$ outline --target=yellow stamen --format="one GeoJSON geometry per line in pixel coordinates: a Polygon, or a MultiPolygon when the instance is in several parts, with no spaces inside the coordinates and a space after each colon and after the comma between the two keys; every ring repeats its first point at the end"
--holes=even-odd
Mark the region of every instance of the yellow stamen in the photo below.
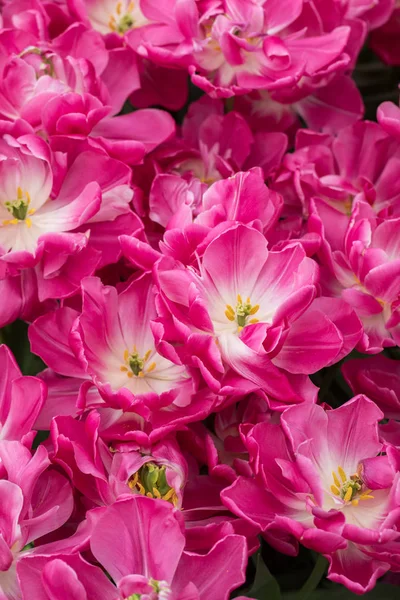
{"type": "Polygon", "coordinates": [[[238,294],[237,297],[237,301],[239,304],[243,304],[243,302],[240,294],[238,294]]]}
{"type": "Polygon", "coordinates": [[[254,324],[259,322],[259,320],[255,318],[253,320],[252,318],[249,322],[250,324],[254,324]]]}
{"type": "Polygon", "coordinates": [[[116,7],[116,11],[118,15],[120,15],[122,11],[122,3],[121,1],[117,3],[116,7]]]}
{"type": "Polygon", "coordinates": [[[243,327],[242,326],[238,326],[237,330],[239,334],[243,329],[243,327]]]}
{"type": "Polygon", "coordinates": [[[22,187],[17,187],[17,196],[18,200],[24,199],[23,198],[23,192],[21,188],[22,187]]]}
{"type": "Polygon", "coordinates": [[[128,350],[125,350],[124,353],[124,361],[127,362],[129,358],[129,354],[128,350]]]}
{"type": "Polygon", "coordinates": [[[351,501],[351,504],[354,506],[358,506],[359,502],[359,500],[357,499],[355,499],[351,501]]]}
{"type": "Polygon", "coordinates": [[[175,491],[172,487],[167,493],[162,496],[162,499],[168,502],[175,493],[175,491]]]}
{"type": "Polygon", "coordinates": [[[344,484],[347,480],[347,476],[345,472],[342,467],[339,466],[338,468],[338,472],[341,479],[344,484]]]}
{"type": "Polygon", "coordinates": [[[344,502],[348,502],[350,501],[352,496],[353,490],[351,487],[349,487],[346,492],[344,498],[343,497],[344,502]]]}
{"type": "Polygon", "coordinates": [[[247,297],[246,302],[246,304],[250,304],[251,302],[251,301],[250,297],[247,297]]]}
{"type": "Polygon", "coordinates": [[[140,494],[145,495],[145,489],[143,485],[138,481],[136,484],[137,488],[138,487],[140,494]]]}
{"type": "Polygon", "coordinates": [[[9,223],[13,225],[17,225],[19,221],[19,220],[15,218],[15,219],[10,220],[9,223]]]}
{"type": "Polygon", "coordinates": [[[227,309],[225,312],[225,315],[229,321],[233,321],[235,320],[235,316],[231,314],[227,309]]]}
{"type": "Polygon", "coordinates": [[[28,228],[32,227],[32,222],[30,218],[26,218],[25,221],[26,225],[28,228]]]}
{"type": "Polygon", "coordinates": [[[123,366],[121,366],[120,369],[122,372],[126,372],[128,371],[127,367],[123,366]]]}
{"type": "Polygon", "coordinates": [[[234,317],[235,313],[235,312],[232,306],[228,304],[226,306],[227,312],[231,313],[234,317]]]}
{"type": "Polygon", "coordinates": [[[110,29],[110,30],[115,32],[116,31],[116,27],[114,22],[113,22],[112,18],[110,18],[108,24],[108,25],[110,29]]]}
{"type": "Polygon", "coordinates": [[[149,372],[153,371],[156,367],[156,363],[154,362],[152,363],[151,363],[147,370],[147,372],[149,372]]]}
{"type": "Polygon", "coordinates": [[[146,495],[147,497],[152,498],[153,498],[153,496],[151,492],[147,492],[146,495]]]}
{"type": "Polygon", "coordinates": [[[131,1],[128,6],[128,12],[132,12],[134,9],[134,7],[135,5],[133,1],[131,1]]]}
{"type": "Polygon", "coordinates": [[[253,307],[252,308],[249,313],[249,315],[253,315],[257,313],[260,307],[258,304],[253,307]]]}
{"type": "Polygon", "coordinates": [[[136,486],[139,476],[137,471],[134,475],[128,482],[129,487],[132,489],[136,486]]]}
{"type": "Polygon", "coordinates": [[[161,499],[161,495],[158,489],[154,487],[153,488],[153,496],[158,499],[161,499]]]}
{"type": "Polygon", "coordinates": [[[36,212],[35,209],[31,209],[28,211],[28,215],[32,215],[36,212]]]}
{"type": "Polygon", "coordinates": [[[367,494],[362,494],[360,497],[361,500],[372,499],[374,499],[374,496],[366,493],[367,494]]]}
{"type": "Polygon", "coordinates": [[[341,485],[339,480],[335,472],[332,472],[333,479],[336,487],[339,488],[340,488],[341,485]]]}
{"type": "Polygon", "coordinates": [[[128,371],[127,374],[128,377],[131,378],[133,377],[133,373],[130,371],[128,371]]]}
{"type": "Polygon", "coordinates": [[[340,494],[340,492],[339,488],[333,485],[330,488],[332,493],[337,496],[341,495],[340,494]]]}
{"type": "Polygon", "coordinates": [[[145,375],[143,371],[139,371],[138,376],[139,377],[144,377],[145,375]]]}
{"type": "Polygon", "coordinates": [[[145,354],[143,359],[144,361],[145,362],[146,362],[150,356],[152,351],[150,350],[152,349],[148,350],[145,354]]]}

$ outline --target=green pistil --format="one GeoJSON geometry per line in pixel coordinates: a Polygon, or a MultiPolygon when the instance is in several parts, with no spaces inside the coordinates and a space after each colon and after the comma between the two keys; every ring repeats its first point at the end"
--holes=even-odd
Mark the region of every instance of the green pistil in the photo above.
{"type": "Polygon", "coordinates": [[[245,303],[245,304],[239,302],[236,306],[236,320],[238,324],[240,327],[244,327],[246,325],[246,321],[247,317],[251,314],[252,306],[253,305],[249,304],[245,303]]]}
{"type": "Polygon", "coordinates": [[[123,34],[132,28],[134,24],[134,20],[129,14],[125,14],[120,20],[117,26],[117,32],[122,35],[123,34]]]}
{"type": "Polygon", "coordinates": [[[143,371],[144,364],[144,360],[139,357],[138,353],[134,353],[130,355],[128,360],[129,366],[132,372],[135,376],[136,376],[140,375],[138,374],[143,371]]]}
{"type": "Polygon", "coordinates": [[[26,218],[28,211],[28,203],[22,199],[18,199],[11,202],[4,202],[7,209],[13,216],[15,218],[22,221],[26,218]]]}
{"type": "Polygon", "coordinates": [[[350,487],[352,491],[352,494],[350,498],[350,500],[354,498],[354,497],[361,489],[362,485],[356,480],[350,480],[345,483],[342,486],[340,491],[340,495],[343,500],[350,487]]]}

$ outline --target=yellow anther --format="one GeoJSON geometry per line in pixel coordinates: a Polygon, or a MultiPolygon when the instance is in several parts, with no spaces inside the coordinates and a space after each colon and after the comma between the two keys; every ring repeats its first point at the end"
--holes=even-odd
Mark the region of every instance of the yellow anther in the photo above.
{"type": "Polygon", "coordinates": [[[240,294],[238,294],[237,297],[237,301],[239,304],[243,304],[243,302],[240,294]]]}
{"type": "Polygon", "coordinates": [[[161,495],[158,489],[154,487],[153,488],[153,496],[158,499],[161,499],[161,495]]]}
{"type": "Polygon", "coordinates": [[[31,209],[28,211],[28,215],[32,215],[36,212],[35,209],[31,209]]]}
{"type": "Polygon", "coordinates": [[[175,493],[175,491],[172,487],[167,493],[162,496],[162,499],[166,501],[169,501],[175,493]]]}
{"type": "Polygon", "coordinates": [[[24,196],[23,192],[21,188],[21,187],[18,186],[17,189],[17,196],[18,200],[22,200],[24,196]]]}
{"type": "Polygon", "coordinates": [[[247,297],[246,302],[246,304],[250,304],[251,302],[251,301],[250,297],[247,297]]]}
{"type": "Polygon", "coordinates": [[[127,374],[128,377],[131,378],[133,377],[133,373],[130,371],[128,371],[127,374]]]}
{"type": "Polygon", "coordinates": [[[359,502],[359,500],[357,499],[355,499],[351,501],[351,504],[354,506],[358,506],[359,502]]]}
{"type": "Polygon", "coordinates": [[[32,227],[32,222],[30,218],[26,218],[25,221],[26,225],[28,228],[32,227]]]}
{"type": "Polygon", "coordinates": [[[230,314],[235,315],[235,312],[232,306],[228,304],[227,303],[226,308],[227,312],[232,313],[230,314]]]}
{"type": "Polygon", "coordinates": [[[338,468],[338,472],[341,479],[344,484],[347,480],[347,476],[345,472],[342,467],[339,466],[338,468]]]}
{"type": "Polygon", "coordinates": [[[340,489],[337,487],[333,485],[332,484],[330,488],[331,490],[331,491],[334,495],[339,496],[340,494],[340,489]]]}
{"type": "Polygon", "coordinates": [[[156,367],[156,363],[154,362],[150,364],[147,370],[148,373],[153,371],[156,367]]]}
{"type": "Polygon", "coordinates": [[[353,493],[353,489],[350,487],[349,487],[346,492],[343,499],[345,503],[346,502],[349,502],[351,499],[353,493]]]}
{"type": "Polygon", "coordinates": [[[139,476],[138,472],[136,472],[133,477],[129,479],[128,484],[128,486],[132,489],[134,489],[138,481],[139,476]]]}
{"type": "Polygon", "coordinates": [[[150,498],[153,498],[153,496],[151,492],[146,492],[146,494],[145,495],[150,498]]]}
{"type": "Polygon", "coordinates": [[[225,312],[225,315],[229,321],[233,321],[235,320],[235,316],[231,314],[227,309],[225,312]]]}
{"type": "Polygon", "coordinates": [[[129,369],[125,366],[121,366],[120,369],[122,372],[127,372],[128,370],[129,369]]]}
{"type": "Polygon", "coordinates": [[[252,318],[249,322],[250,324],[254,324],[259,322],[259,320],[255,318],[253,320],[252,318]]]}
{"type": "Polygon", "coordinates": [[[341,485],[339,480],[335,472],[332,472],[333,479],[336,487],[339,488],[340,488],[341,485]]]}
{"type": "MultiPolygon", "coordinates": [[[[258,304],[254,306],[250,309],[249,315],[253,315],[257,313],[260,307],[258,304]]],[[[250,304],[250,302],[247,303],[250,304]]]]}
{"type": "Polygon", "coordinates": [[[147,361],[150,356],[152,351],[151,350],[150,348],[145,354],[143,359],[145,363],[147,361]]]}
{"type": "Polygon", "coordinates": [[[17,225],[19,221],[18,219],[13,219],[8,222],[13,225],[17,225]]]}
{"type": "Polygon", "coordinates": [[[28,206],[31,202],[31,198],[30,195],[28,191],[26,191],[25,194],[27,201],[28,206]]]}
{"type": "Polygon", "coordinates": [[[122,3],[121,1],[117,3],[116,7],[116,11],[118,15],[120,15],[122,11],[122,3]]]}
{"type": "Polygon", "coordinates": [[[124,361],[127,362],[129,358],[129,354],[128,350],[125,350],[124,353],[124,361]]]}
{"type": "Polygon", "coordinates": [[[134,9],[134,7],[135,5],[133,1],[131,1],[128,6],[128,12],[132,12],[134,9]]]}
{"type": "Polygon", "coordinates": [[[115,19],[113,22],[113,18],[110,18],[108,24],[109,27],[111,31],[116,31],[115,19]]]}
{"type": "Polygon", "coordinates": [[[143,485],[138,481],[136,484],[137,487],[140,493],[140,494],[145,495],[145,489],[143,485]]]}
{"type": "Polygon", "coordinates": [[[363,493],[360,497],[361,500],[372,499],[374,499],[374,496],[366,493],[364,495],[363,493]]]}
{"type": "Polygon", "coordinates": [[[138,376],[139,377],[144,377],[145,375],[143,371],[139,371],[138,376]]]}
{"type": "Polygon", "coordinates": [[[242,326],[238,326],[237,330],[239,334],[243,329],[243,327],[242,326]]]}

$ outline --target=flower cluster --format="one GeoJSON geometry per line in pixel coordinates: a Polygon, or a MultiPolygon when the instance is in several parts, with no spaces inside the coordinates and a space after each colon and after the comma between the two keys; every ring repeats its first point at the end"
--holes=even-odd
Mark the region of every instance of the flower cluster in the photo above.
{"type": "Polygon", "coordinates": [[[46,365],[36,376],[23,375],[7,344],[0,345],[0,599],[10,600],[228,600],[232,591],[246,594],[246,567],[261,541],[282,554],[297,555],[299,543],[329,560],[328,578],[358,593],[368,592],[387,571],[400,572],[400,363],[395,360],[400,332],[400,107],[385,101],[378,109],[377,122],[363,120],[364,104],[351,73],[367,37],[373,50],[389,64],[400,64],[400,8],[394,0],[3,0],[0,4],[0,336],[9,342],[16,320],[27,322],[30,348],[46,365]],[[356,395],[344,403],[326,395],[326,386],[342,366],[341,385],[356,395]]]}

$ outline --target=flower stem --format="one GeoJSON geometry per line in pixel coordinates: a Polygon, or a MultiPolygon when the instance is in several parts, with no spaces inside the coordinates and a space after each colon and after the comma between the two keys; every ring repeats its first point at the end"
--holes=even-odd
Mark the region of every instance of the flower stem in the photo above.
{"type": "Polygon", "coordinates": [[[297,600],[307,600],[310,596],[312,592],[316,589],[318,585],[325,573],[327,566],[327,559],[322,555],[318,555],[318,556],[313,569],[309,577],[299,592],[297,600]]]}

